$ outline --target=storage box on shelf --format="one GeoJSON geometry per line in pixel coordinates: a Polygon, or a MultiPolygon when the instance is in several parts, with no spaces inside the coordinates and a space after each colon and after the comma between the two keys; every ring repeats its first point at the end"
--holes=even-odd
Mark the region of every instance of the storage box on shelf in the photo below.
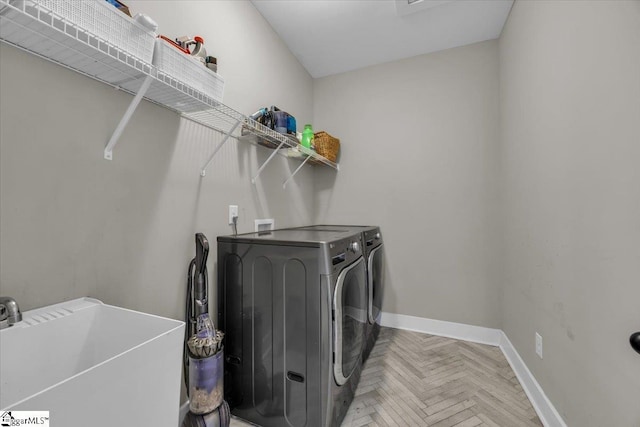
{"type": "Polygon", "coordinates": [[[218,102],[222,102],[224,91],[224,81],[222,77],[208,68],[201,62],[197,59],[180,51],[164,40],[159,38],[155,43],[155,48],[153,56],[153,63],[157,68],[158,72],[166,74],[198,91],[203,93],[218,102]]]}
{"type": "MultiPolygon", "coordinates": [[[[316,152],[321,156],[332,162],[336,163],[340,147],[340,143],[339,139],[334,137],[328,133],[324,131],[319,131],[314,134],[314,144],[316,152]]],[[[312,162],[316,162],[318,161],[312,158],[312,162]]]]}

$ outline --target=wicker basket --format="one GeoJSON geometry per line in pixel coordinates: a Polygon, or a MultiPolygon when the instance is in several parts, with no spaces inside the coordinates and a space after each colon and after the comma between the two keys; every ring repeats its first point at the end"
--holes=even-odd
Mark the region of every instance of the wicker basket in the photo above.
{"type": "Polygon", "coordinates": [[[314,134],[314,144],[316,153],[324,157],[330,161],[336,163],[338,154],[339,152],[340,144],[340,140],[323,131],[320,131],[314,134]]]}

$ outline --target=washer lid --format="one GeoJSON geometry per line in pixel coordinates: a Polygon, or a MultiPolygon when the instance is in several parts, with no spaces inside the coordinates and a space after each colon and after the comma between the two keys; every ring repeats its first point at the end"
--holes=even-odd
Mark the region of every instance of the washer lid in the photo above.
{"type": "Polygon", "coordinates": [[[218,236],[218,241],[227,242],[240,242],[253,243],[274,244],[278,243],[285,244],[301,244],[315,246],[328,243],[347,238],[352,234],[345,230],[318,230],[296,229],[280,229],[261,232],[249,233],[237,235],[223,236],[218,236]]]}
{"type": "Polygon", "coordinates": [[[312,225],[310,226],[298,227],[295,229],[305,230],[328,231],[341,231],[364,232],[370,230],[380,228],[376,226],[356,225],[312,225]]]}

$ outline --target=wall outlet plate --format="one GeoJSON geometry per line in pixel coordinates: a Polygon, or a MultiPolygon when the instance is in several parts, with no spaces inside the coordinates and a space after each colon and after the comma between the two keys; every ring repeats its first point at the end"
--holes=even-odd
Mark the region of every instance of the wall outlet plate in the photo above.
{"type": "Polygon", "coordinates": [[[234,223],[234,218],[237,218],[238,216],[238,205],[229,205],[229,217],[228,221],[229,225],[233,225],[234,223]]]}

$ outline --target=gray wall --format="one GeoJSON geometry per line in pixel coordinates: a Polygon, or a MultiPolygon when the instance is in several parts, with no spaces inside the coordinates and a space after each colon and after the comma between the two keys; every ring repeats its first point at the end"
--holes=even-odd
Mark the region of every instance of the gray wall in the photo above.
{"type": "Polygon", "coordinates": [[[500,41],[502,157],[503,172],[501,179],[505,203],[503,329],[569,426],[640,426],[640,358],[628,345],[629,334],[640,329],[640,135],[640,1],[529,2],[516,1],[500,41]],[[537,330],[544,339],[544,360],[535,355],[534,334],[537,330]]]}
{"type": "MultiPolygon", "coordinates": [[[[205,178],[200,178],[199,170],[221,138],[220,134],[180,118],[175,113],[143,101],[114,151],[114,161],[102,159],[104,146],[133,97],[110,87],[2,44],[0,48],[0,234],[0,294],[14,296],[24,310],[86,295],[96,297],[108,303],[180,319],[184,316],[185,277],[188,263],[195,254],[194,233],[203,231],[210,239],[211,251],[208,265],[211,287],[215,281],[216,236],[233,232],[227,224],[227,205],[240,205],[239,232],[253,231],[253,219],[275,217],[277,227],[312,223],[314,208],[312,167],[305,167],[284,191],[281,184],[299,163],[279,156],[266,169],[255,186],[250,183],[251,176],[272,151],[231,140],[215,158],[205,178]]],[[[174,36],[200,34],[209,52],[219,58],[219,72],[226,80],[225,103],[248,115],[264,105],[276,104],[295,114],[304,123],[312,118],[312,79],[249,2],[129,1],[132,12],[148,12],[160,25],[160,33],[174,36]]]]}
{"type": "Polygon", "coordinates": [[[491,327],[500,327],[500,300],[497,253],[499,217],[497,183],[497,159],[499,115],[498,41],[490,41],[314,80],[314,125],[342,138],[340,172],[334,176],[320,170],[315,172],[319,223],[376,224],[381,226],[386,245],[387,281],[383,311],[491,327]]]}
{"type": "Polygon", "coordinates": [[[342,139],[341,172],[306,166],[285,191],[280,184],[298,163],[277,156],[254,187],[249,179],[270,151],[232,142],[221,151],[203,180],[198,170],[220,139],[219,134],[180,118],[170,111],[143,101],[116,148],[112,163],[102,159],[103,148],[132,96],[0,44],[0,293],[15,296],[24,310],[88,294],[113,304],[176,318],[182,318],[186,267],[194,254],[193,233],[201,231],[211,238],[210,277],[214,282],[215,236],[232,232],[226,223],[228,204],[240,204],[240,232],[252,231],[254,218],[274,217],[278,227],[312,223],[366,223],[382,225],[386,244],[388,290],[384,311],[504,329],[569,426],[634,425],[639,424],[640,366],[626,339],[639,329],[640,218],[640,145],[640,2],[516,2],[500,42],[485,42],[313,81],[249,2],[129,1],[132,12],[147,12],[157,20],[164,35],[203,35],[210,54],[217,56],[226,82],[225,103],[247,114],[264,105],[277,104],[295,114],[300,124],[310,121],[342,139]],[[544,360],[534,355],[535,331],[544,337],[544,360]]]}

